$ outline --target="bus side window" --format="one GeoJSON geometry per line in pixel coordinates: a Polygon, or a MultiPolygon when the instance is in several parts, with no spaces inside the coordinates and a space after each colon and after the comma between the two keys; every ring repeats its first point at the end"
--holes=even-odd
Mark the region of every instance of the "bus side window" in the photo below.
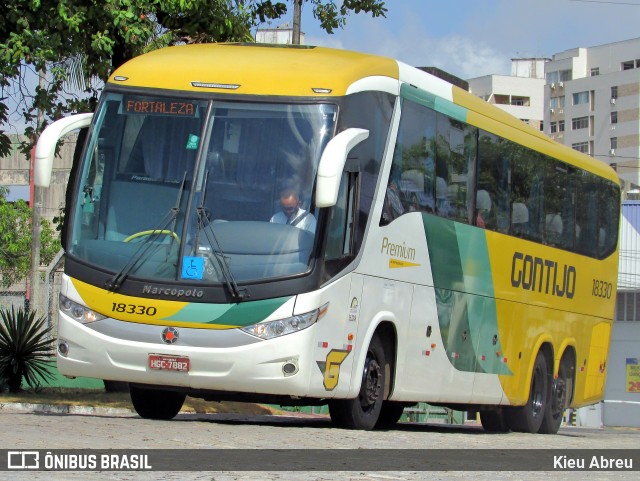
{"type": "Polygon", "coordinates": [[[515,202],[512,204],[511,223],[511,234],[520,237],[527,238],[529,235],[529,213],[528,209],[524,203],[515,202]]]}
{"type": "Polygon", "coordinates": [[[384,225],[389,223],[402,214],[416,211],[433,213],[435,209],[435,154],[436,112],[429,108],[403,98],[402,103],[402,115],[395,147],[392,166],[387,185],[382,216],[379,224],[384,225]]]}
{"type": "Polygon", "coordinates": [[[475,203],[473,196],[474,188],[470,183],[475,165],[477,138],[477,129],[462,122],[438,112],[437,118],[436,153],[436,177],[443,179],[446,184],[446,204],[445,201],[444,184],[440,180],[440,190],[437,179],[436,190],[436,205],[440,204],[443,207],[436,211],[439,216],[450,218],[459,222],[470,223],[473,214],[472,207],[475,203]]]}
{"type": "Polygon", "coordinates": [[[493,134],[480,130],[478,142],[477,186],[478,192],[476,202],[476,225],[478,225],[478,211],[482,202],[490,201],[490,207],[488,215],[483,215],[484,228],[504,233],[509,233],[510,215],[510,174],[509,157],[510,153],[507,148],[509,142],[493,134]],[[479,192],[484,192],[488,195],[488,199],[483,195],[479,192]]]}
{"type": "Polygon", "coordinates": [[[618,243],[619,221],[621,214],[619,210],[620,191],[617,185],[603,179],[599,179],[600,185],[598,191],[600,194],[599,209],[599,220],[598,224],[599,228],[598,239],[598,254],[599,258],[604,258],[614,252],[618,243]]]}

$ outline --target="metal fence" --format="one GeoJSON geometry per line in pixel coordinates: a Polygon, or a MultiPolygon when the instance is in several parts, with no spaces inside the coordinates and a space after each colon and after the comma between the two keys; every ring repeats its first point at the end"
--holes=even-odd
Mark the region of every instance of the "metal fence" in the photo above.
{"type": "Polygon", "coordinates": [[[28,306],[26,295],[26,290],[11,290],[9,291],[0,291],[0,308],[8,308],[13,307],[17,309],[21,307],[26,309],[28,306]]]}
{"type": "Polygon", "coordinates": [[[15,285],[7,290],[0,290],[0,308],[16,308],[33,309],[37,311],[38,315],[45,315],[47,319],[47,324],[52,327],[52,336],[57,338],[57,316],[59,300],[58,297],[63,269],[63,253],[61,250],[49,266],[45,269],[41,269],[43,280],[41,286],[39,299],[35,302],[27,298],[27,285],[26,281],[15,285]]]}

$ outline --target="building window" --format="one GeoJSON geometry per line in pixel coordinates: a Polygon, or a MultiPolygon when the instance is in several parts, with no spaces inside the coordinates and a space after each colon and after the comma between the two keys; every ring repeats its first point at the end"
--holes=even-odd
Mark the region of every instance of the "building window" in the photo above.
{"type": "Polygon", "coordinates": [[[565,122],[564,120],[560,120],[559,122],[558,120],[558,131],[560,132],[564,132],[565,130],[565,122]]]}
{"type": "Polygon", "coordinates": [[[525,97],[513,96],[511,99],[511,105],[518,106],[529,106],[530,104],[530,99],[529,97],[525,97]]]}
{"type": "Polygon", "coordinates": [[[564,108],[565,104],[565,96],[559,96],[557,97],[551,97],[550,102],[550,108],[553,109],[560,108],[564,108]]]}
{"type": "Polygon", "coordinates": [[[557,133],[557,122],[551,122],[550,125],[550,133],[557,133]]]}
{"type": "Polygon", "coordinates": [[[590,75],[593,76],[598,76],[599,74],[599,67],[594,67],[596,68],[591,68],[590,75]]]}
{"type": "Polygon", "coordinates": [[[610,149],[613,150],[617,149],[617,137],[614,137],[610,138],[610,149]]]}
{"type": "Polygon", "coordinates": [[[584,91],[582,92],[578,92],[573,94],[573,105],[586,104],[589,102],[589,93],[588,91],[584,91]]]}
{"type": "Polygon", "coordinates": [[[618,97],[618,86],[612,86],[611,89],[611,98],[613,99],[617,99],[618,97]]]}
{"type": "Polygon", "coordinates": [[[583,153],[588,154],[589,152],[589,143],[587,142],[581,142],[572,144],[573,149],[583,153]]]}
{"type": "Polygon", "coordinates": [[[614,111],[610,113],[610,123],[613,124],[617,124],[618,122],[618,112],[616,111],[614,111]]]}
{"type": "Polygon", "coordinates": [[[563,70],[561,71],[547,72],[546,79],[547,83],[553,87],[560,82],[563,82],[572,80],[572,70],[563,70]]]}
{"type": "Polygon", "coordinates": [[[572,121],[572,130],[576,130],[588,128],[589,124],[589,118],[587,117],[579,117],[577,118],[573,118],[572,121]]]}
{"type": "Polygon", "coordinates": [[[622,62],[622,70],[627,70],[634,69],[635,67],[635,61],[633,60],[628,61],[622,62]]]}
{"type": "Polygon", "coordinates": [[[615,321],[640,321],[640,292],[636,291],[618,291],[616,301],[616,310],[615,321]]]}

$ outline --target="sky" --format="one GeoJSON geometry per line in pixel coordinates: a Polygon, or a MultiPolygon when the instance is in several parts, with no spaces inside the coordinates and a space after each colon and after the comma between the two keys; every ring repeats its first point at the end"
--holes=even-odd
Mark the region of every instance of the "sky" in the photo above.
{"type": "MultiPolygon", "coordinates": [[[[325,33],[313,17],[312,5],[303,5],[301,29],[305,34],[305,44],[339,48],[392,57],[414,66],[435,66],[464,79],[493,74],[510,75],[512,58],[540,57],[550,58],[556,53],[579,47],[591,47],[640,37],[640,0],[385,0],[386,18],[373,18],[367,13],[350,14],[345,27],[330,35],[325,33]]],[[[288,0],[288,18],[282,20],[292,22],[293,12],[292,1],[288,0]]]]}
{"type": "MultiPolygon", "coordinates": [[[[330,35],[323,31],[314,17],[310,2],[304,1],[302,13],[302,27],[307,45],[318,45],[389,56],[414,66],[435,66],[464,79],[494,74],[510,75],[512,58],[543,57],[550,58],[556,53],[579,47],[590,47],[640,37],[640,0],[384,0],[388,11],[385,17],[373,18],[367,13],[349,14],[346,26],[330,35]]],[[[277,22],[262,26],[273,28],[287,21],[292,23],[293,13],[292,0],[280,0],[288,3],[288,14],[277,22]]],[[[11,117],[9,133],[17,133],[25,128],[20,117],[11,117]]],[[[340,0],[332,0],[341,5],[340,0]]]]}

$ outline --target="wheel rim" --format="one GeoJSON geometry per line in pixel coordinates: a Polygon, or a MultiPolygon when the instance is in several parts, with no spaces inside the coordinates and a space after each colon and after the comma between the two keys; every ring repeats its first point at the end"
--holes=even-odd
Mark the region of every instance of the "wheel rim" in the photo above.
{"type": "Polygon", "coordinates": [[[552,416],[556,418],[563,415],[566,397],[566,383],[564,378],[560,377],[555,379],[553,383],[552,394],[552,407],[552,416]]]}
{"type": "Polygon", "coordinates": [[[380,390],[382,375],[381,368],[375,356],[372,352],[368,352],[365,364],[365,369],[363,373],[363,380],[359,398],[362,409],[366,412],[372,408],[380,398],[380,390]]]}
{"type": "Polygon", "coordinates": [[[539,368],[537,368],[534,376],[532,388],[532,411],[534,418],[542,415],[544,411],[545,385],[545,373],[539,368]]]}

